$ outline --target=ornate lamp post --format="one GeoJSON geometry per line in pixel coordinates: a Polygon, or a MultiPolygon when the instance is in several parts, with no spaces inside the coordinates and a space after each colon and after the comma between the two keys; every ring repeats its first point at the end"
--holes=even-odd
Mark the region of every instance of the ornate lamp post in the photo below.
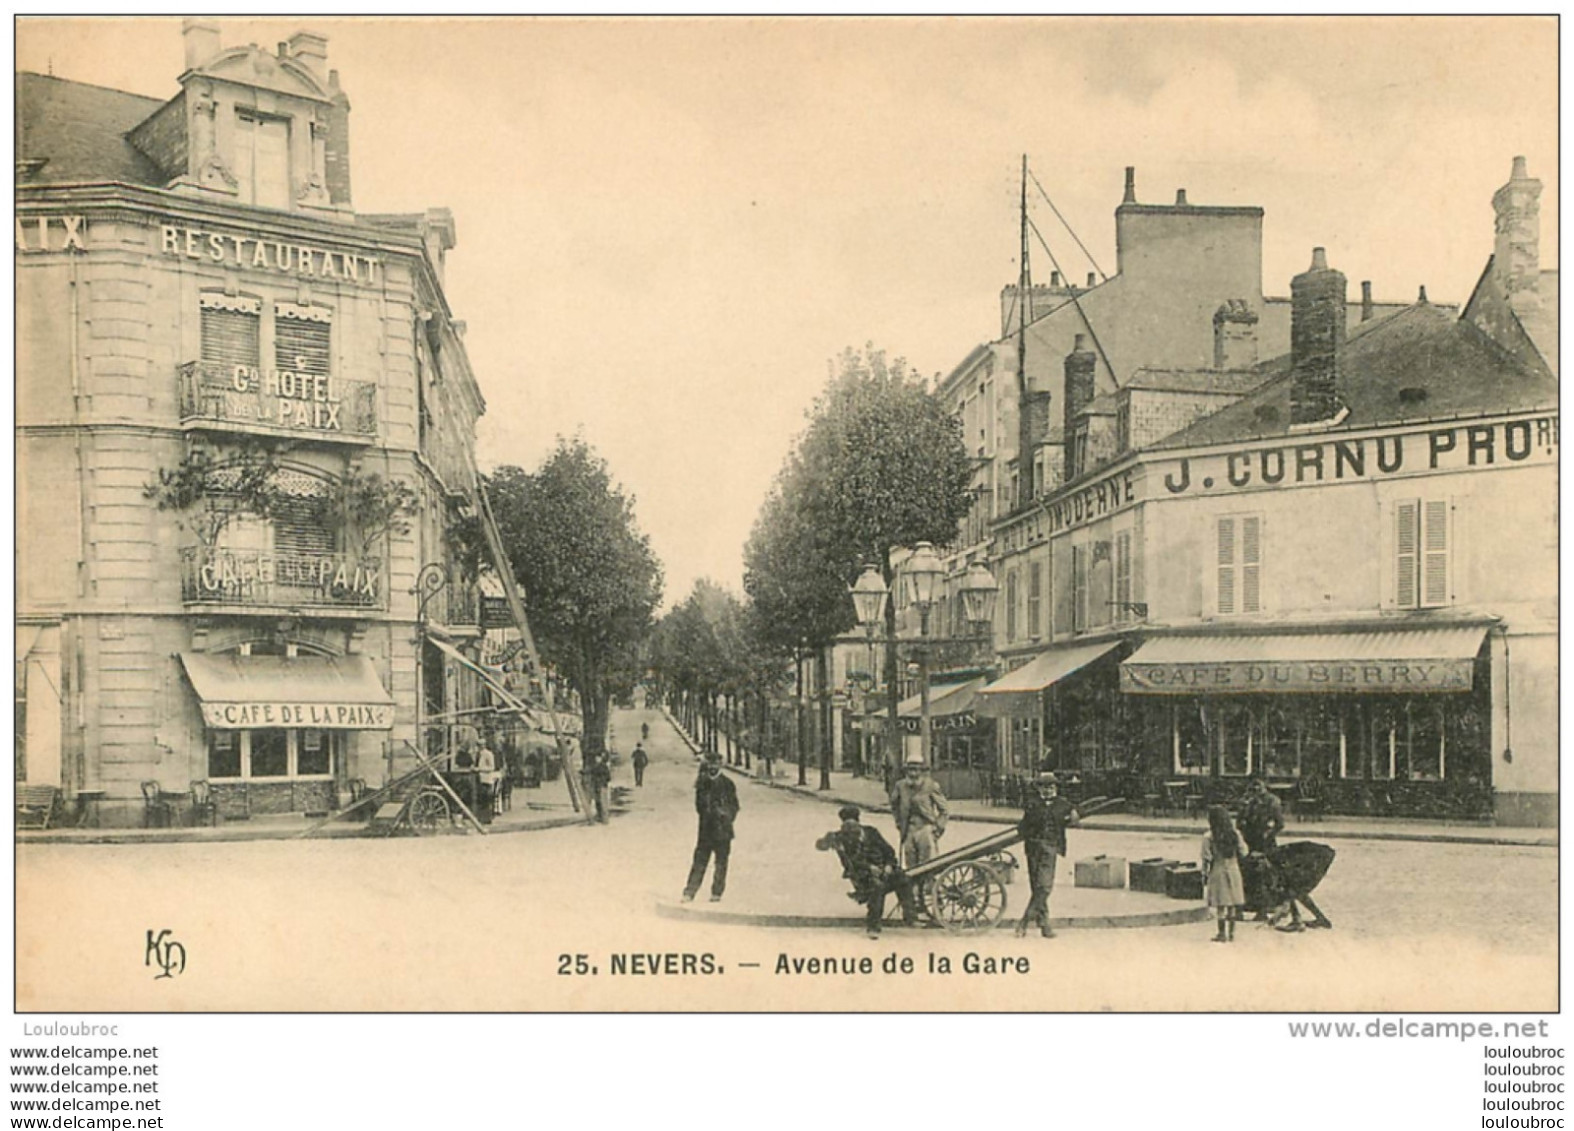
{"type": "MultiPolygon", "coordinates": [[[[920,737],[922,757],[926,764],[930,761],[931,749],[929,695],[929,645],[938,642],[929,637],[929,614],[938,595],[939,583],[945,570],[930,543],[920,543],[913,548],[904,570],[912,602],[919,609],[921,642],[918,652],[920,689],[920,737]]],[[[850,590],[858,621],[864,627],[872,646],[884,612],[889,593],[878,566],[868,565],[850,590]]],[[[986,567],[976,562],[968,570],[960,590],[967,619],[981,626],[984,634],[991,619],[999,586],[986,567]]],[[[895,647],[896,641],[886,640],[887,645],[895,647]]],[[[966,639],[976,644],[977,636],[966,639]]]]}
{"type": "MultiPolygon", "coordinates": [[[[423,758],[428,755],[426,738],[423,727],[424,700],[428,690],[425,685],[425,646],[428,634],[427,609],[428,603],[449,585],[451,577],[448,567],[439,561],[423,565],[409,593],[417,597],[416,680],[415,728],[417,749],[423,758]]],[[[392,754],[390,749],[390,780],[392,780],[392,754]]]]}

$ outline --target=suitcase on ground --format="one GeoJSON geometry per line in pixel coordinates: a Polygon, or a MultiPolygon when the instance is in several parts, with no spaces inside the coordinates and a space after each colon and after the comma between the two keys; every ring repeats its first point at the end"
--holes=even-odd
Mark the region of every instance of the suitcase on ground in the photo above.
{"type": "Polygon", "coordinates": [[[1203,896],[1203,877],[1199,866],[1192,863],[1174,864],[1167,870],[1165,878],[1165,894],[1171,898],[1189,900],[1201,900],[1203,896]]]}
{"type": "Polygon", "coordinates": [[[1124,858],[1105,855],[1101,855],[1076,861],[1074,873],[1074,887],[1085,888],[1122,889],[1126,886],[1126,862],[1124,858]]]}
{"type": "Polygon", "coordinates": [[[1160,857],[1155,857],[1131,862],[1129,866],[1129,888],[1135,892],[1143,892],[1162,895],[1166,893],[1166,874],[1168,869],[1181,862],[1160,857]]]}

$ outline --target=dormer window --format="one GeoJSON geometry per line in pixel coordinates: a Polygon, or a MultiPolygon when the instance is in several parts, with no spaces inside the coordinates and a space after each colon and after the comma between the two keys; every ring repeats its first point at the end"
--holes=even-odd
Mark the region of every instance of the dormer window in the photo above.
{"type": "Polygon", "coordinates": [[[288,119],[264,116],[248,110],[239,110],[236,115],[234,172],[238,183],[238,194],[242,202],[270,208],[287,209],[291,206],[290,183],[290,124],[288,119]]]}

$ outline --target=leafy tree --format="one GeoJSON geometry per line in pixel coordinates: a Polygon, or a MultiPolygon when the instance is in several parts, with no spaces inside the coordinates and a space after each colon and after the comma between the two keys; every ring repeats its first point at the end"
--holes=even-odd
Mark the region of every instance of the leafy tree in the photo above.
{"type": "Polygon", "coordinates": [[[500,467],[485,483],[507,555],[524,590],[524,604],[544,662],[554,665],[577,694],[584,725],[584,749],[587,757],[604,751],[610,700],[633,686],[640,674],[640,652],[661,597],[662,571],[646,537],[636,526],[632,500],[613,479],[606,463],[580,436],[559,439],[556,449],[533,475],[515,466],[500,467]]]}
{"type": "MultiPolygon", "coordinates": [[[[901,359],[891,361],[871,344],[863,350],[847,349],[836,361],[828,384],[809,413],[809,422],[765,504],[745,552],[745,587],[761,618],[773,626],[777,642],[815,649],[824,687],[826,647],[856,622],[847,589],[867,561],[880,564],[888,586],[894,581],[892,551],[926,541],[943,545],[952,542],[970,503],[971,466],[959,423],[928,390],[922,378],[901,359]]],[[[886,674],[894,732],[897,661],[894,647],[887,650],[886,674]]],[[[886,637],[895,637],[895,602],[887,603],[886,637]]],[[[828,748],[822,746],[821,788],[829,788],[828,748]]]]}

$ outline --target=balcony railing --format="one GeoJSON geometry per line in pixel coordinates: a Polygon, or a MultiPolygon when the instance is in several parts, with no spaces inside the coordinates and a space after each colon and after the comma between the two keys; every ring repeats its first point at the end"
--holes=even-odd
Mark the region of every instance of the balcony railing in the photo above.
{"type": "Polygon", "coordinates": [[[376,384],[290,371],[189,362],[179,366],[180,418],[184,426],[313,438],[333,442],[362,444],[374,442],[377,436],[376,384]]]}
{"type": "Polygon", "coordinates": [[[311,553],[211,550],[205,547],[189,547],[182,552],[182,598],[187,605],[235,605],[262,608],[335,608],[383,610],[387,608],[387,577],[382,559],[343,553],[311,553]]]}

